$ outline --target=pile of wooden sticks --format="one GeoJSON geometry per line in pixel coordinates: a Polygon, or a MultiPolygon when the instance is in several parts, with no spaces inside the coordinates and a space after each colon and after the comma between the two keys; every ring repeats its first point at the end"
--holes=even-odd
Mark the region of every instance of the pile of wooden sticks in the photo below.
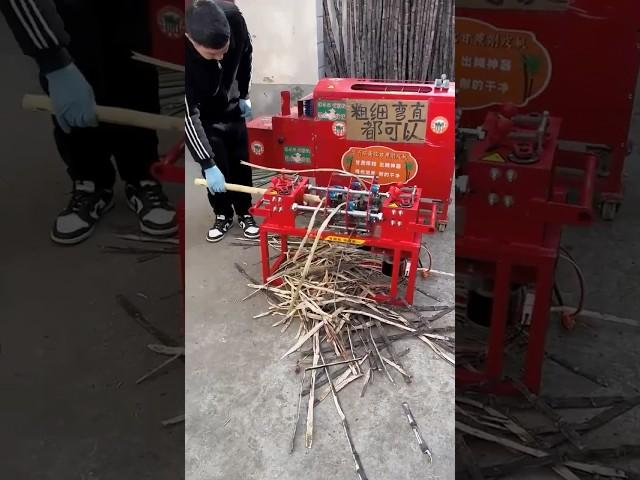
{"type": "MultiPolygon", "coordinates": [[[[381,304],[371,299],[375,294],[388,287],[389,280],[381,272],[381,258],[371,252],[343,245],[317,241],[308,245],[306,238],[290,249],[287,259],[266,284],[249,284],[255,291],[249,297],[259,292],[266,292],[270,307],[253,318],[273,317],[276,321],[272,324],[283,332],[295,331],[295,342],[282,356],[283,360],[298,351],[297,371],[304,369],[301,382],[298,415],[304,397],[308,396],[305,444],[309,449],[312,443],[314,406],[332,395],[349,439],[345,415],[339,405],[338,392],[362,378],[360,395],[363,396],[377,373],[395,384],[399,377],[409,384],[412,379],[410,371],[401,361],[409,350],[397,351],[393,342],[412,337],[429,347],[444,360],[453,364],[454,350],[453,326],[446,328],[432,328],[430,324],[453,310],[453,306],[439,305],[397,308],[381,304]],[[423,313],[428,311],[436,314],[427,319],[423,313]]],[[[295,428],[291,445],[293,451],[295,428]]]]}
{"type": "Polygon", "coordinates": [[[605,463],[640,457],[640,444],[609,445],[605,448],[594,448],[589,446],[587,434],[606,425],[623,414],[640,405],[640,396],[573,397],[551,398],[538,397],[529,393],[523,385],[515,382],[516,386],[527,400],[524,404],[491,398],[478,392],[469,391],[456,397],[456,457],[461,460],[462,469],[456,477],[473,479],[508,478],[528,470],[532,476],[547,469],[567,480],[579,480],[583,474],[593,475],[599,478],[639,479],[639,474],[605,463]],[[503,460],[487,465],[480,461],[477,439],[506,448],[503,460]],[[572,410],[585,410],[607,408],[581,422],[573,423],[564,419],[565,412],[572,410]],[[532,422],[539,424],[533,427],[532,422]]]}

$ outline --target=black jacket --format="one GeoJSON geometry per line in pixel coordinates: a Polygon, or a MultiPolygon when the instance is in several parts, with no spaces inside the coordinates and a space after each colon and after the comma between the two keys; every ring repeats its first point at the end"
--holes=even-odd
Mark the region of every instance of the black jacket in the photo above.
{"type": "Polygon", "coordinates": [[[241,116],[239,100],[248,98],[251,75],[252,48],[250,36],[244,19],[238,7],[228,2],[217,1],[225,12],[231,28],[230,46],[222,61],[207,60],[198,53],[188,39],[186,39],[185,63],[186,101],[185,128],[185,142],[194,159],[205,169],[215,165],[214,154],[203,126],[240,120],[241,116]]]}
{"type": "Polygon", "coordinates": [[[25,54],[34,58],[38,64],[43,75],[61,68],[67,65],[72,61],[67,49],[69,42],[69,37],[64,28],[63,22],[58,13],[53,0],[0,0],[0,9],[20,46],[25,54]]]}
{"type": "Polygon", "coordinates": [[[73,61],[73,43],[69,50],[70,36],[79,35],[75,40],[75,47],[81,50],[91,48],[97,57],[130,56],[132,50],[148,54],[151,42],[148,17],[150,12],[148,2],[143,0],[0,0],[0,9],[23,52],[27,55],[35,59],[43,75],[66,66],[73,61]]]}

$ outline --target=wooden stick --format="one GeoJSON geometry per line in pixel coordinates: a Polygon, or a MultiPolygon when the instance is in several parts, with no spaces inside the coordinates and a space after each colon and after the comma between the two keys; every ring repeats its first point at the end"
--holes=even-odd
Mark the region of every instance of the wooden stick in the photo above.
{"type": "MultiPolygon", "coordinates": [[[[511,440],[496,436],[475,428],[469,426],[463,423],[456,421],[456,429],[468,434],[487,441],[499,444],[513,450],[522,452],[535,457],[545,457],[549,455],[547,452],[533,448],[525,446],[511,440]]],[[[581,480],[563,465],[555,465],[552,469],[566,480],[581,480]]]]}
{"type": "MultiPolygon", "coordinates": [[[[252,194],[262,195],[272,192],[269,189],[249,186],[227,183],[225,183],[225,189],[228,191],[238,192],[252,194]]],[[[323,200],[319,196],[311,194],[304,194],[304,200],[309,203],[319,203],[323,200]]],[[[195,185],[207,187],[207,183],[205,179],[197,178],[193,180],[195,185]]]]}
{"type": "MultiPolygon", "coordinates": [[[[348,423],[345,415],[342,409],[330,374],[328,368],[325,367],[325,372],[331,391],[336,409],[341,420],[341,423],[348,441],[349,446],[355,465],[356,470],[359,480],[367,480],[367,477],[362,467],[359,455],[356,450],[351,437],[348,423]]],[[[324,357],[320,351],[320,358],[323,364],[325,364],[324,357]]]]}
{"type": "MultiPolygon", "coordinates": [[[[354,362],[358,362],[364,358],[365,357],[360,357],[358,358],[341,361],[326,364],[327,368],[329,366],[333,366],[345,364],[349,364],[354,362]]],[[[314,366],[305,368],[305,371],[313,370],[323,368],[326,366],[324,365],[316,365],[314,366]]]]}
{"type": "Polygon", "coordinates": [[[185,421],[185,415],[183,414],[175,417],[174,417],[164,420],[161,422],[162,426],[166,427],[180,423],[181,423],[185,421]]]}
{"type": "Polygon", "coordinates": [[[570,424],[538,397],[530,392],[529,391],[526,386],[516,379],[513,379],[512,383],[516,389],[522,394],[533,407],[554,423],[567,440],[579,450],[584,450],[585,446],[579,434],[572,428],[570,424]]]}
{"type": "Polygon", "coordinates": [[[133,51],[132,59],[145,63],[177,72],[185,72],[185,68],[184,66],[161,60],[133,51]]]}
{"type": "Polygon", "coordinates": [[[635,398],[640,398],[640,397],[608,396],[601,396],[599,397],[541,397],[545,402],[553,408],[560,409],[575,409],[584,408],[588,409],[608,407],[616,404],[626,402],[635,398]]]}
{"type": "MultiPolygon", "coordinates": [[[[311,379],[310,393],[308,405],[305,440],[305,445],[307,449],[311,448],[313,437],[313,421],[315,392],[316,370],[312,370],[311,379]]],[[[318,363],[320,356],[319,334],[316,332],[314,335],[314,349],[313,366],[315,367],[318,363]]],[[[323,322],[318,325],[321,325],[325,322],[323,322]]]]}
{"type": "Polygon", "coordinates": [[[168,365],[181,357],[184,353],[179,353],[166,360],[156,367],[138,379],[135,383],[138,384],[142,383],[145,380],[149,378],[156,373],[168,365]]]}
{"type": "Polygon", "coordinates": [[[484,480],[483,474],[472,452],[467,445],[464,439],[464,435],[460,434],[456,436],[456,458],[459,454],[463,465],[470,475],[472,480],[484,480]]]}
{"type": "MultiPolygon", "coordinates": [[[[100,122],[121,125],[137,127],[153,130],[166,130],[184,132],[184,120],[181,118],[155,114],[117,107],[97,106],[96,111],[97,117],[100,122]]],[[[53,111],[50,99],[45,95],[38,95],[28,94],[23,97],[22,107],[26,110],[41,112],[52,113],[53,111]]]]}

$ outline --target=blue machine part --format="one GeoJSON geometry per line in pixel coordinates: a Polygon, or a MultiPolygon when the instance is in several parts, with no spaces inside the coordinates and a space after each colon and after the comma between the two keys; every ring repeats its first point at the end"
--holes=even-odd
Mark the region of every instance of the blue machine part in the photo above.
{"type": "MultiPolygon", "coordinates": [[[[344,192],[334,191],[329,191],[329,199],[333,201],[336,201],[341,199],[344,194],[344,192]]],[[[329,188],[334,189],[346,190],[345,186],[339,185],[334,185],[329,188]]]]}
{"type": "Polygon", "coordinates": [[[350,201],[349,201],[347,205],[347,210],[349,211],[358,210],[358,205],[359,207],[358,201],[354,200],[350,201]]]}

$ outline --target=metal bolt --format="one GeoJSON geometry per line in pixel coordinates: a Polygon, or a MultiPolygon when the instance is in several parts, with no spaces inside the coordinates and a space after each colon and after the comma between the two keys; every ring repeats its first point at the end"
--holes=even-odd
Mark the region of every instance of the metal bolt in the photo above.
{"type": "Polygon", "coordinates": [[[509,195],[506,195],[503,199],[504,206],[508,208],[512,206],[514,203],[513,197],[509,195]]]}
{"type": "Polygon", "coordinates": [[[398,221],[397,225],[400,227],[401,225],[402,227],[402,221],[398,221]]]}
{"type": "Polygon", "coordinates": [[[500,170],[497,168],[491,168],[490,171],[490,178],[494,181],[498,179],[500,175],[500,170]]]}
{"type": "Polygon", "coordinates": [[[396,222],[395,220],[391,220],[391,226],[395,226],[396,222]]]}
{"type": "Polygon", "coordinates": [[[398,215],[401,216],[403,215],[403,210],[399,210],[398,215]]]}
{"type": "Polygon", "coordinates": [[[493,206],[499,202],[499,197],[497,194],[493,193],[491,193],[490,195],[489,193],[488,200],[489,204],[493,206]]]}
{"type": "Polygon", "coordinates": [[[507,181],[509,182],[513,182],[517,177],[517,173],[515,170],[509,169],[511,170],[507,170],[506,175],[507,181]]]}
{"type": "Polygon", "coordinates": [[[391,210],[392,216],[395,216],[396,214],[396,210],[391,210]]]}

